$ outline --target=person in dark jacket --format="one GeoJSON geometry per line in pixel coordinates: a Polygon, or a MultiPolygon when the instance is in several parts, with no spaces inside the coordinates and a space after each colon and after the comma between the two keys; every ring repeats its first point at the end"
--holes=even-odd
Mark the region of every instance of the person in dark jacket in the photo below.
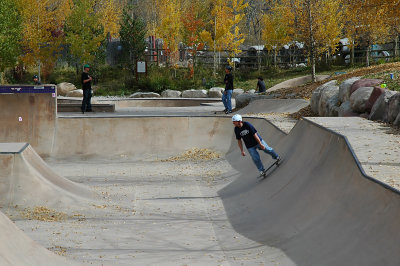
{"type": "Polygon", "coordinates": [[[266,86],[264,82],[262,77],[258,77],[257,88],[258,93],[262,93],[266,91],[266,86]]]}
{"type": "Polygon", "coordinates": [[[233,90],[233,76],[231,72],[232,71],[232,67],[231,66],[227,66],[225,69],[226,74],[224,78],[225,88],[225,89],[222,96],[222,101],[224,105],[225,109],[224,111],[226,114],[231,113],[232,113],[232,106],[231,101],[233,90]]]}
{"type": "Polygon", "coordinates": [[[91,100],[92,95],[91,90],[92,92],[91,84],[92,78],[89,74],[90,66],[87,64],[84,65],[84,70],[81,77],[81,80],[83,92],[83,99],[82,103],[81,108],[82,113],[86,112],[90,112],[92,111],[91,100]]]}

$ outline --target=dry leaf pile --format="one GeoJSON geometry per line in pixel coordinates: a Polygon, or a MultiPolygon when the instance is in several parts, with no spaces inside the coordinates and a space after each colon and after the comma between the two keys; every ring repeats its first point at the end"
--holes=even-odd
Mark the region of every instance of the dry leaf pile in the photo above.
{"type": "Polygon", "coordinates": [[[62,221],[66,219],[67,218],[67,214],[53,210],[43,206],[37,206],[32,209],[28,208],[25,208],[22,212],[21,210],[21,214],[25,219],[34,220],[44,221],[51,222],[62,221]]]}
{"type": "Polygon", "coordinates": [[[195,160],[193,161],[204,160],[213,160],[218,159],[222,156],[218,153],[208,149],[193,148],[190,150],[186,151],[183,153],[177,156],[171,157],[161,161],[167,162],[178,161],[195,160]]]}

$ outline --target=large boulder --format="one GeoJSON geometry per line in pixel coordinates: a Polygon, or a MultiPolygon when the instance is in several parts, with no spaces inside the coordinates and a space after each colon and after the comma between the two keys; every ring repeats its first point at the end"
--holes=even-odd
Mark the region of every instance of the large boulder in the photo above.
{"type": "Polygon", "coordinates": [[[390,97],[388,105],[388,119],[387,119],[389,123],[393,123],[396,119],[400,112],[400,93],[396,93],[396,94],[391,97],[390,97]]]}
{"type": "Polygon", "coordinates": [[[330,117],[337,117],[339,112],[339,105],[340,101],[339,100],[339,94],[337,93],[328,99],[326,103],[326,115],[330,117]]]}
{"type": "Polygon", "coordinates": [[[400,126],[400,112],[397,116],[397,117],[393,123],[393,125],[398,126],[400,126]]]}
{"type": "Polygon", "coordinates": [[[360,77],[353,77],[343,81],[339,86],[339,101],[342,103],[346,101],[350,98],[350,91],[351,87],[356,81],[360,80],[360,77]]]}
{"type": "Polygon", "coordinates": [[[389,90],[385,90],[383,94],[381,94],[375,102],[371,110],[369,117],[370,120],[378,121],[387,121],[388,112],[389,100],[392,96],[396,94],[396,92],[394,91],[389,90]]]}
{"type": "Polygon", "coordinates": [[[65,96],[70,97],[83,97],[83,90],[81,89],[77,89],[72,91],[67,92],[65,96]]]}
{"type": "Polygon", "coordinates": [[[197,90],[191,89],[193,90],[187,90],[183,91],[181,96],[184,98],[207,98],[207,90],[197,90]]]}
{"type": "Polygon", "coordinates": [[[333,80],[323,84],[313,91],[310,103],[311,108],[314,113],[319,113],[319,103],[321,95],[321,93],[326,87],[331,86],[331,85],[336,86],[337,82],[336,80],[333,80]]]}
{"type": "Polygon", "coordinates": [[[318,106],[318,112],[319,116],[328,116],[329,114],[329,107],[328,103],[331,97],[335,98],[331,101],[335,102],[331,105],[334,106],[336,105],[338,101],[339,87],[335,85],[337,83],[332,83],[328,85],[321,91],[320,96],[320,98],[318,106]]]}
{"type": "Polygon", "coordinates": [[[360,87],[362,88],[358,88],[355,92],[351,94],[350,99],[351,106],[353,111],[359,113],[364,113],[366,112],[366,108],[367,102],[373,90],[373,87],[360,87]]]}
{"type": "Polygon", "coordinates": [[[67,96],[68,92],[70,92],[78,89],[76,87],[74,84],[66,82],[62,82],[62,83],[57,84],[57,95],[60,96],[67,96]]]}
{"type": "Polygon", "coordinates": [[[161,97],[168,98],[178,98],[180,97],[182,93],[181,91],[171,90],[164,90],[163,92],[162,90],[161,97]]]}
{"type": "Polygon", "coordinates": [[[234,98],[239,95],[244,93],[244,90],[239,88],[233,90],[232,98],[234,98]]]}
{"type": "Polygon", "coordinates": [[[211,98],[221,98],[222,96],[223,90],[224,92],[224,88],[220,87],[213,87],[209,89],[208,93],[208,97],[211,98]]]}
{"type": "Polygon", "coordinates": [[[129,98],[157,98],[161,97],[160,94],[152,92],[137,92],[129,96],[129,98]]]}
{"type": "Polygon", "coordinates": [[[237,95],[235,98],[235,105],[236,109],[238,109],[242,108],[246,106],[254,99],[258,99],[259,97],[258,95],[254,94],[245,93],[243,94],[237,95]]]}
{"type": "Polygon", "coordinates": [[[349,100],[344,102],[343,102],[338,109],[338,116],[343,117],[347,117],[358,116],[358,114],[352,111],[351,104],[349,100]]]}
{"type": "Polygon", "coordinates": [[[375,86],[368,100],[367,99],[366,108],[366,112],[370,113],[373,106],[378,98],[384,93],[385,89],[380,87],[381,86],[375,86]]]}
{"type": "Polygon", "coordinates": [[[350,92],[350,96],[357,90],[362,87],[374,87],[379,85],[384,81],[381,79],[361,79],[359,80],[354,82],[351,87],[350,92]]]}

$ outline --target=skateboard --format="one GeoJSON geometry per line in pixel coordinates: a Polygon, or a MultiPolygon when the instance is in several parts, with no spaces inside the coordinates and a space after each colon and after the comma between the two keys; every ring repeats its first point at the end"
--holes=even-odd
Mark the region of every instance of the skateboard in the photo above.
{"type": "Polygon", "coordinates": [[[257,179],[261,180],[265,179],[270,173],[272,173],[272,169],[269,173],[269,171],[272,167],[276,165],[276,166],[273,170],[274,170],[278,167],[279,167],[283,160],[282,156],[279,161],[276,161],[274,162],[264,171],[264,175],[261,176],[257,179]]]}
{"type": "Polygon", "coordinates": [[[226,114],[225,111],[215,111],[214,114],[218,114],[229,115],[234,115],[231,113],[226,114]]]}

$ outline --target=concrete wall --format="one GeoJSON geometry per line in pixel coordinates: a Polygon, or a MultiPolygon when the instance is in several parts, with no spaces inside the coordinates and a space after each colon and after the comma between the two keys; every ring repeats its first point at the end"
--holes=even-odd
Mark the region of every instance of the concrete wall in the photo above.
{"type": "Polygon", "coordinates": [[[0,117],[0,142],[27,142],[31,144],[40,155],[47,156],[51,151],[55,134],[56,114],[57,110],[56,99],[51,93],[17,93],[15,94],[0,94],[0,104],[1,108],[0,117]]]}

